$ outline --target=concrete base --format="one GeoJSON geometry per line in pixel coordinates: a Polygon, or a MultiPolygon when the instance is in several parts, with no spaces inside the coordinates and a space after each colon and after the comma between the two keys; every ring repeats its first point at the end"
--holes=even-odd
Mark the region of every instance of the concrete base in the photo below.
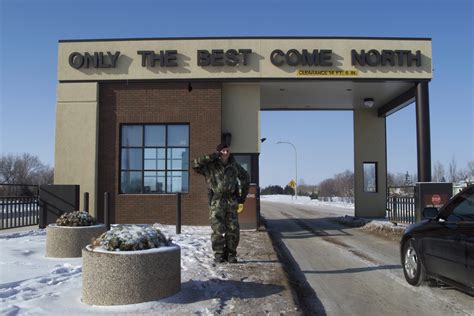
{"type": "Polygon", "coordinates": [[[157,300],[175,294],[181,290],[181,274],[180,247],[176,245],[168,247],[136,251],[122,251],[118,252],[106,251],[94,251],[88,246],[82,250],[83,262],[83,280],[82,301],[87,304],[94,305],[118,305],[133,304],[157,300]]]}
{"type": "Polygon", "coordinates": [[[82,248],[91,243],[91,241],[107,231],[106,226],[102,224],[90,226],[76,226],[72,227],[68,226],[58,226],[55,224],[49,224],[46,229],[46,257],[65,258],[81,257],[82,248]]]}

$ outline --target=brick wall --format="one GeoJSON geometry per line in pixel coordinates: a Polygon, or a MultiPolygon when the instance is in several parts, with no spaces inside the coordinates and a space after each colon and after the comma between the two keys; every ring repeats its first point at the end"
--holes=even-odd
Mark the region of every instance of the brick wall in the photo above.
{"type": "MultiPolygon", "coordinates": [[[[188,123],[190,127],[190,160],[202,154],[212,152],[220,141],[221,129],[221,84],[210,82],[192,84],[193,90],[188,92],[188,83],[110,83],[100,84],[99,114],[98,201],[98,214],[99,220],[103,220],[103,192],[110,192],[111,196],[109,204],[110,210],[110,218],[112,223],[153,223],[174,224],[176,211],[176,195],[119,194],[120,186],[119,180],[120,164],[119,157],[120,145],[119,140],[121,123],[188,123]]],[[[190,225],[208,225],[208,212],[207,189],[203,176],[196,174],[191,168],[189,180],[189,193],[182,194],[182,223],[190,225]]]]}

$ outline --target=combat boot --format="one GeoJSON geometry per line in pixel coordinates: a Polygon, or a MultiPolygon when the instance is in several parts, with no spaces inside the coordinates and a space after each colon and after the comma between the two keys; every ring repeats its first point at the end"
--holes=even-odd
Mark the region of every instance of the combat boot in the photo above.
{"type": "Polygon", "coordinates": [[[238,263],[238,261],[235,255],[231,254],[228,254],[227,261],[230,263],[238,263]]]}
{"type": "Polygon", "coordinates": [[[226,261],[226,259],[223,254],[217,253],[216,253],[214,258],[214,262],[217,263],[222,263],[226,261]]]}

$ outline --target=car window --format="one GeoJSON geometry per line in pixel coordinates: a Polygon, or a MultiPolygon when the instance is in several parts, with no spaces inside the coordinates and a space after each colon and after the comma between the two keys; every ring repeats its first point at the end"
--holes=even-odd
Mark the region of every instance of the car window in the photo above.
{"type": "Polygon", "coordinates": [[[454,217],[466,221],[474,221],[474,194],[472,190],[468,190],[468,191],[458,197],[458,199],[454,205],[453,205],[451,214],[448,219],[454,217]]]}

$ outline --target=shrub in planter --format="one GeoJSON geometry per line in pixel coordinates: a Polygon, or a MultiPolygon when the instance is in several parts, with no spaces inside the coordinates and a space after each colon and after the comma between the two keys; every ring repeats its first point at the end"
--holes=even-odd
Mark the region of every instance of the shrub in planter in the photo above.
{"type": "Polygon", "coordinates": [[[121,225],[115,227],[99,236],[93,243],[93,247],[101,247],[109,251],[128,251],[141,250],[162,247],[171,245],[171,240],[166,238],[164,234],[157,227],[151,226],[125,225],[121,225]]]}
{"type": "Polygon", "coordinates": [[[101,234],[106,231],[106,226],[102,224],[96,224],[96,221],[87,212],[81,211],[73,211],[75,212],[64,213],[57,219],[56,224],[51,224],[46,227],[46,257],[66,258],[81,257],[82,253],[82,248],[89,244],[92,240],[101,234]]]}
{"type": "Polygon", "coordinates": [[[59,226],[91,226],[96,224],[96,222],[92,216],[88,213],[84,211],[74,211],[72,212],[64,213],[56,220],[56,224],[59,226]]]}
{"type": "Polygon", "coordinates": [[[93,244],[83,248],[83,280],[82,301],[87,304],[96,305],[116,305],[133,304],[157,300],[174,294],[180,291],[181,279],[180,247],[172,243],[157,227],[133,225],[121,225],[113,228],[96,239],[93,244]]]}

